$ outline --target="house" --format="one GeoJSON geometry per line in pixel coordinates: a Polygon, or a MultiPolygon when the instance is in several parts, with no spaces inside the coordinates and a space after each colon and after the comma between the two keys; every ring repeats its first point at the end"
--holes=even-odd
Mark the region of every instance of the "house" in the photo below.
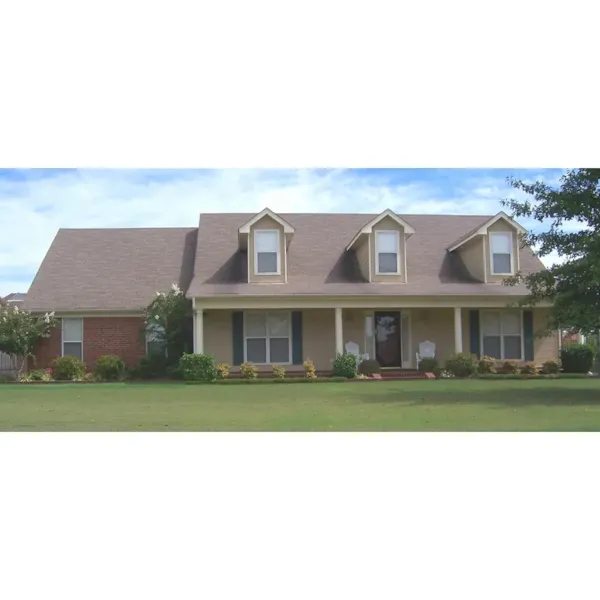
{"type": "Polygon", "coordinates": [[[235,366],[247,360],[270,369],[272,364],[285,364],[289,370],[302,368],[303,359],[310,357],[318,370],[330,370],[333,357],[351,341],[385,368],[415,368],[419,343],[428,340],[436,344],[436,357],[442,361],[454,352],[468,351],[504,359],[541,362],[558,357],[559,332],[546,332],[548,306],[524,310],[513,306],[526,292],[525,286],[503,286],[503,280],[513,273],[536,271],[544,267],[528,247],[519,247],[524,228],[503,212],[493,216],[399,215],[388,209],[380,214],[279,214],[267,209],[255,214],[202,214],[198,228],[59,230],[28,293],[25,307],[36,312],[55,310],[63,324],[38,348],[37,357],[42,366],[60,354],[76,354],[91,365],[101,353],[118,353],[130,365],[144,356],[149,338],[142,333],[142,310],[159,290],[166,290],[176,282],[193,302],[194,349],[235,366]]]}

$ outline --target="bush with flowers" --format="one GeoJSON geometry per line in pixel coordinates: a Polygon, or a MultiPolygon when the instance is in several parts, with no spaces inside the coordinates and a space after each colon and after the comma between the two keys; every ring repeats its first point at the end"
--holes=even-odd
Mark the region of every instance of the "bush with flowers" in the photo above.
{"type": "Polygon", "coordinates": [[[41,339],[49,337],[53,328],[57,325],[58,321],[53,312],[42,315],[34,315],[30,311],[22,310],[18,306],[0,300],[0,351],[14,358],[20,358],[20,363],[18,373],[19,379],[25,370],[28,358],[34,356],[33,352],[36,345],[41,339]]]}
{"type": "Polygon", "coordinates": [[[177,284],[173,284],[168,292],[156,292],[156,296],[144,311],[145,332],[151,332],[153,342],[164,345],[168,365],[176,364],[184,353],[193,352],[193,340],[192,307],[191,302],[184,294],[177,284]]]}

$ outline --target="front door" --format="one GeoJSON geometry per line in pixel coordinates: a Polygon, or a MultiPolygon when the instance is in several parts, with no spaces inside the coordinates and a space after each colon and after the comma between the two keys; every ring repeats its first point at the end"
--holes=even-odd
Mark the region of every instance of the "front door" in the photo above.
{"type": "Polygon", "coordinates": [[[399,311],[393,312],[375,312],[375,347],[376,359],[381,367],[402,367],[401,346],[401,316],[399,311]]]}

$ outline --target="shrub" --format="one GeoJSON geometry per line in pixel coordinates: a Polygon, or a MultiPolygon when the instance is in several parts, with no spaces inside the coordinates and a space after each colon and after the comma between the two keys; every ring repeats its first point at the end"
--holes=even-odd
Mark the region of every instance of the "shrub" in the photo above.
{"type": "Polygon", "coordinates": [[[27,381],[52,381],[53,379],[52,374],[52,369],[48,369],[44,370],[41,369],[37,370],[33,370],[28,373],[28,377],[27,381]]]}
{"type": "Polygon", "coordinates": [[[183,380],[183,373],[180,364],[171,364],[166,369],[166,374],[169,379],[176,380],[183,380]]]}
{"type": "Polygon", "coordinates": [[[229,375],[230,371],[229,370],[229,365],[226,363],[220,363],[216,365],[219,380],[220,379],[226,379],[229,375]]]}
{"type": "Polygon", "coordinates": [[[333,375],[336,377],[355,378],[357,374],[357,358],[354,354],[346,353],[339,354],[338,352],[333,362],[333,375]]]}
{"type": "Polygon", "coordinates": [[[273,376],[277,379],[284,379],[285,377],[286,371],[284,367],[279,365],[274,365],[273,368],[273,376]]]}
{"type": "Polygon", "coordinates": [[[359,363],[358,368],[359,374],[371,377],[375,374],[381,373],[381,368],[379,364],[376,360],[372,359],[365,359],[359,363]]]}
{"type": "Polygon", "coordinates": [[[456,377],[469,377],[477,373],[479,361],[476,355],[468,353],[455,353],[446,361],[445,370],[456,377]]]}
{"type": "Polygon", "coordinates": [[[305,378],[314,379],[317,377],[314,363],[311,359],[307,358],[303,363],[303,365],[305,372],[305,378]]]}
{"type": "Polygon", "coordinates": [[[130,371],[130,376],[133,378],[149,379],[162,378],[166,377],[168,364],[166,356],[157,353],[153,353],[142,358],[139,363],[138,366],[130,371]]]}
{"type": "Polygon", "coordinates": [[[180,366],[183,376],[186,381],[196,381],[211,382],[216,380],[218,375],[214,356],[206,354],[183,354],[180,361],[180,366]]]}
{"type": "Polygon", "coordinates": [[[244,362],[240,367],[240,371],[244,379],[252,380],[257,379],[258,375],[258,368],[253,364],[249,362],[244,362]]]}
{"type": "Polygon", "coordinates": [[[84,376],[86,372],[86,367],[84,363],[76,357],[70,356],[65,356],[55,359],[53,365],[54,379],[58,381],[66,381],[81,380],[84,376]]]}
{"type": "Polygon", "coordinates": [[[594,361],[594,350],[591,345],[583,344],[570,344],[561,348],[561,360],[563,371],[567,373],[586,373],[590,371],[594,361]]]}
{"type": "Polygon", "coordinates": [[[505,360],[502,367],[502,372],[505,374],[519,374],[520,368],[517,361],[513,360],[505,360]]]}
{"type": "Polygon", "coordinates": [[[479,360],[478,369],[479,373],[486,374],[484,373],[489,373],[493,374],[497,373],[496,360],[492,357],[486,356],[482,356],[479,360]]]}
{"type": "Polygon", "coordinates": [[[122,379],[125,374],[125,363],[119,356],[113,355],[101,355],[96,362],[94,373],[98,379],[106,381],[116,381],[122,379]]]}
{"type": "Polygon", "coordinates": [[[418,370],[421,372],[430,373],[434,373],[438,366],[438,361],[434,358],[424,358],[419,361],[418,366],[418,370]]]}
{"type": "Polygon", "coordinates": [[[536,364],[533,362],[526,362],[521,368],[520,370],[521,374],[532,375],[538,375],[538,370],[536,364]]]}
{"type": "Polygon", "coordinates": [[[545,374],[555,374],[559,373],[559,369],[560,370],[558,361],[552,360],[548,360],[543,363],[542,368],[542,373],[545,374]]]}

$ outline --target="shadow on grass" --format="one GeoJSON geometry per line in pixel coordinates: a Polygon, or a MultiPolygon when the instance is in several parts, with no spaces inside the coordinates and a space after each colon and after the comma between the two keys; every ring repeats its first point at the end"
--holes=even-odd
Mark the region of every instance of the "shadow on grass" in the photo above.
{"type": "Polygon", "coordinates": [[[408,405],[450,406],[454,404],[483,404],[500,407],[519,407],[536,405],[549,407],[556,406],[587,406],[600,407],[600,389],[587,389],[563,387],[558,389],[546,388],[537,389],[515,388],[500,390],[460,390],[386,391],[377,395],[361,394],[353,394],[352,398],[367,404],[387,404],[394,403],[408,405]]]}

